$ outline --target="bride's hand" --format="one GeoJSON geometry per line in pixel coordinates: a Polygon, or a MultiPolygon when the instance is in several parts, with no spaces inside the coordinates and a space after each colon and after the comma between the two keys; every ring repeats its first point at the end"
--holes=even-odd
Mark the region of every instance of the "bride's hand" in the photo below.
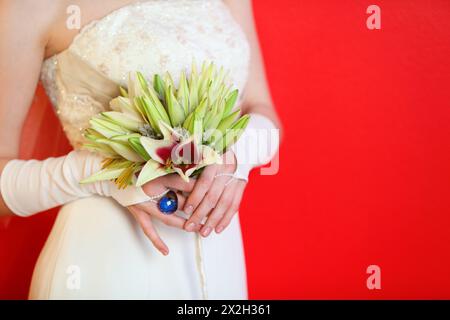
{"type": "MultiPolygon", "coordinates": [[[[180,217],[174,214],[167,215],[160,212],[155,203],[150,201],[145,202],[130,206],[127,207],[128,209],[139,223],[145,234],[153,244],[162,254],[167,255],[169,251],[168,247],[160,237],[153,224],[152,218],[160,219],[166,225],[182,229],[185,225],[186,219],[180,217]]],[[[169,175],[163,176],[147,183],[142,187],[145,193],[150,196],[163,193],[165,190],[170,189],[177,192],[178,202],[178,208],[182,208],[186,199],[179,191],[186,192],[192,192],[195,182],[192,178],[189,183],[182,180],[178,175],[171,174],[169,175]]],[[[199,225],[196,231],[200,229],[199,225]]]]}
{"type": "Polygon", "coordinates": [[[217,234],[222,232],[229,224],[234,215],[237,213],[247,182],[242,180],[238,180],[226,175],[234,173],[236,169],[236,159],[232,151],[229,151],[223,155],[223,164],[207,166],[195,183],[194,189],[184,204],[184,212],[191,216],[185,224],[185,230],[190,231],[198,231],[199,229],[202,236],[207,237],[214,228],[217,234]],[[202,221],[208,216],[206,222],[202,226],[202,221]]]}

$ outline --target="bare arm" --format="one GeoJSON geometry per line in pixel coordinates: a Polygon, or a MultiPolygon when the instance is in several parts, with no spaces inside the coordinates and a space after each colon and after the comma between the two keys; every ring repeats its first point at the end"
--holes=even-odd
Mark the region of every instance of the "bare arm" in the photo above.
{"type": "Polygon", "coordinates": [[[233,16],[243,29],[249,41],[251,51],[249,77],[246,85],[244,99],[241,109],[245,113],[259,113],[264,115],[271,119],[281,129],[281,125],[275,110],[268,85],[257,33],[255,26],[251,0],[225,0],[225,2],[231,10],[233,16]]]}
{"type": "MultiPolygon", "coordinates": [[[[39,73],[44,54],[47,41],[48,15],[42,13],[42,2],[25,0],[20,1],[8,0],[0,0],[0,87],[3,91],[0,95],[0,173],[8,161],[18,157],[21,130],[34,94],[39,77],[39,73]]],[[[1,197],[0,202],[0,215],[11,214],[9,210],[1,197]]]]}

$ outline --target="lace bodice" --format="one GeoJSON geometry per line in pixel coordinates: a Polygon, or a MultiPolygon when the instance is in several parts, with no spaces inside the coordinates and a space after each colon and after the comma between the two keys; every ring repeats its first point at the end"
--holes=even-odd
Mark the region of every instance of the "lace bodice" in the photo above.
{"type": "MultiPolygon", "coordinates": [[[[116,10],[99,20],[92,22],[83,28],[66,51],[80,58],[99,73],[117,84],[125,87],[129,72],[140,71],[150,80],[155,73],[162,74],[169,71],[177,84],[180,72],[189,68],[193,61],[199,64],[205,61],[212,61],[217,65],[229,70],[230,80],[242,93],[247,78],[249,57],[249,47],[244,34],[221,0],[149,0],[128,5],[116,10]]],[[[44,61],[41,73],[41,79],[52,102],[56,109],[68,139],[75,148],[79,147],[83,141],[82,132],[88,125],[88,120],[95,114],[107,109],[109,105],[95,99],[91,95],[71,92],[55,78],[59,68],[65,68],[58,61],[58,55],[44,61]]]]}

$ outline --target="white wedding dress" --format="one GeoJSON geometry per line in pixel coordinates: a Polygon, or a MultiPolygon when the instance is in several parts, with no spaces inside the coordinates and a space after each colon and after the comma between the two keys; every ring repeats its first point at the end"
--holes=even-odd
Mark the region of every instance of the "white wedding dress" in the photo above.
{"type": "MultiPolygon", "coordinates": [[[[35,268],[30,291],[30,299],[203,299],[205,290],[209,299],[247,299],[245,265],[240,227],[237,214],[230,225],[221,235],[213,234],[202,240],[201,252],[198,252],[195,234],[172,228],[154,220],[155,225],[162,238],[170,248],[170,255],[164,256],[153,247],[129,212],[110,198],[90,197],[71,202],[62,207],[35,268]]],[[[221,0],[150,0],[125,6],[90,24],[83,28],[66,51],[45,61],[41,77],[48,94],[56,109],[68,138],[76,149],[83,143],[82,130],[88,126],[88,121],[91,116],[108,108],[107,104],[95,98],[86,91],[78,92],[59,79],[57,74],[70,73],[67,64],[59,63],[58,56],[69,53],[80,59],[100,75],[118,85],[126,86],[127,74],[132,71],[141,71],[150,79],[156,73],[170,72],[174,76],[189,68],[193,62],[212,61],[230,71],[230,79],[241,92],[246,83],[249,59],[249,47],[244,34],[221,0]]],[[[97,79],[92,76],[87,84],[95,87],[97,79]]]]}

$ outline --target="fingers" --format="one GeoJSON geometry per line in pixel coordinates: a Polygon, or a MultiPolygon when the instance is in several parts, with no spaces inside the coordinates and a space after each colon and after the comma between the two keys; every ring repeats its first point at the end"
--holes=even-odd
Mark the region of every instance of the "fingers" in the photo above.
{"type": "Polygon", "coordinates": [[[222,232],[230,223],[233,217],[237,212],[239,208],[243,195],[246,186],[246,182],[241,180],[237,180],[239,181],[234,182],[234,186],[233,186],[235,190],[234,196],[230,206],[229,207],[226,211],[223,217],[218,224],[215,230],[218,233],[222,232]]]}
{"type": "Polygon", "coordinates": [[[142,186],[143,191],[149,196],[153,196],[163,192],[168,189],[176,190],[184,192],[191,192],[195,185],[195,180],[191,178],[189,182],[184,181],[179,175],[175,174],[170,174],[165,176],[160,177],[147,183],[142,186]]]}
{"type": "MultiPolygon", "coordinates": [[[[212,185],[217,171],[218,165],[211,165],[206,167],[200,176],[195,183],[194,188],[192,192],[189,196],[183,208],[184,212],[190,216],[197,208],[202,200],[205,196],[212,185]]],[[[186,231],[193,231],[196,226],[202,221],[198,219],[198,215],[194,217],[192,217],[186,225],[186,231]]]]}
{"type": "Polygon", "coordinates": [[[161,183],[167,188],[184,192],[189,192],[189,193],[194,189],[195,183],[195,179],[189,179],[189,182],[187,182],[181,178],[178,174],[170,174],[165,176],[161,177],[161,183]]]}
{"type": "MultiPolygon", "coordinates": [[[[231,178],[228,177],[217,177],[209,190],[203,198],[200,204],[189,219],[187,225],[193,222],[195,226],[199,225],[208,214],[216,207],[225,187],[225,183],[231,178]]],[[[209,234],[212,229],[207,228],[209,229],[204,232],[209,234]]],[[[191,227],[190,229],[187,231],[191,231],[191,227]]]]}
{"type": "Polygon", "coordinates": [[[210,215],[202,228],[200,232],[202,236],[207,237],[211,232],[211,231],[215,229],[218,224],[222,219],[227,211],[230,207],[234,198],[235,190],[233,186],[230,185],[226,187],[221,195],[219,200],[216,206],[210,215]]]}
{"type": "Polygon", "coordinates": [[[156,248],[164,255],[169,255],[169,249],[165,243],[161,239],[153,225],[151,218],[147,213],[134,206],[127,207],[128,208],[140,225],[142,229],[145,234],[150,240],[154,246],[156,248]]]}

